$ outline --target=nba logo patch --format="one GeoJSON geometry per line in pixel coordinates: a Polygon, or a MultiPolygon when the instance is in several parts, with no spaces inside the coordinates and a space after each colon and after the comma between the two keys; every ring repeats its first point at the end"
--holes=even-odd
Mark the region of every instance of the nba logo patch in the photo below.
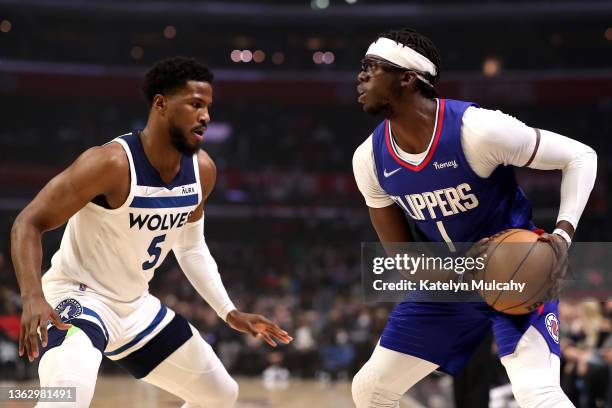
{"type": "Polygon", "coordinates": [[[545,319],[545,323],[547,330],[549,334],[556,343],[559,343],[559,322],[557,318],[554,313],[550,313],[546,315],[545,319]]]}
{"type": "Polygon", "coordinates": [[[69,321],[78,316],[82,314],[83,309],[80,303],[76,300],[72,298],[68,298],[59,303],[54,310],[59,314],[59,316],[63,323],[69,321]]]}

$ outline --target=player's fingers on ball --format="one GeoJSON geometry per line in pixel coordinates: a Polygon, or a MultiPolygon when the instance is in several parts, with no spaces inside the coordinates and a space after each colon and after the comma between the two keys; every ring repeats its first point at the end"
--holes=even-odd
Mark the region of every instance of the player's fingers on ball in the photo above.
{"type": "Polygon", "coordinates": [[[489,244],[487,243],[486,243],[478,246],[476,255],[478,256],[482,256],[483,255],[487,252],[489,248],[489,244]]]}
{"type": "Polygon", "coordinates": [[[489,237],[485,237],[476,242],[475,246],[481,246],[485,245],[489,242],[490,238],[489,237]]]}
{"type": "Polygon", "coordinates": [[[538,237],[538,241],[546,242],[550,242],[552,238],[550,234],[546,233],[543,233],[538,237]]]}
{"type": "Polygon", "coordinates": [[[467,251],[466,256],[471,257],[476,257],[482,255],[483,253],[487,251],[488,247],[487,241],[483,241],[482,239],[477,242],[467,251]]]}

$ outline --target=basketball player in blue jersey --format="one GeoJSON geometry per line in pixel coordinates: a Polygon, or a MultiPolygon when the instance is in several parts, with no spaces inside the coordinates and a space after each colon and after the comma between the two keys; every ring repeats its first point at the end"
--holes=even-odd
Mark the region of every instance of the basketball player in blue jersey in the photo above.
{"type": "MultiPolygon", "coordinates": [[[[146,128],[119,137],[104,145],[87,150],[69,167],[49,182],[17,218],[12,229],[12,256],[23,302],[19,348],[20,355],[27,354],[30,361],[39,356],[38,331],[42,340],[42,354],[39,366],[40,386],[75,386],[77,402],[66,406],[88,407],[93,396],[98,369],[103,355],[115,361],[136,377],[176,395],[186,401],[183,407],[231,407],[237,399],[238,387],[209,346],[194,327],[148,292],[148,281],[171,249],[189,281],[218,314],[234,329],[260,337],[273,347],[276,339],[286,344],[292,340],[288,334],[263,316],[238,311],[228,296],[204,238],[203,224],[204,203],[214,187],[216,172],[214,161],[199,148],[210,120],[209,109],[212,103],[212,74],[208,68],[192,59],[177,57],[158,62],[147,74],[143,89],[151,108],[146,128]],[[60,247],[52,259],[52,266],[41,279],[41,234],[68,222],[60,247]]],[[[54,407],[65,406],[60,403],[49,403],[54,407]]]]}
{"type": "MultiPolygon", "coordinates": [[[[547,170],[560,168],[563,172],[560,209],[556,227],[552,234],[543,234],[541,238],[560,250],[566,251],[593,186],[596,173],[596,153],[586,145],[549,131],[532,128],[505,114],[481,108],[472,103],[438,98],[434,85],[439,78],[440,62],[437,50],[429,39],[410,29],[382,33],[367,50],[358,79],[358,101],[369,114],[384,114],[385,119],[356,151],[353,160],[355,178],[369,208],[371,220],[381,242],[413,242],[406,218],[412,219],[420,240],[438,242],[485,242],[491,235],[508,228],[535,229],[531,217],[531,205],[514,179],[513,166],[547,170]]],[[[500,357],[511,381],[514,395],[521,407],[573,407],[559,386],[559,339],[556,299],[527,315],[512,316],[497,312],[484,303],[427,303],[403,302],[396,306],[371,357],[353,379],[352,392],[357,407],[398,407],[401,396],[418,381],[436,369],[455,375],[459,373],[487,332],[492,328],[500,357]]]]}

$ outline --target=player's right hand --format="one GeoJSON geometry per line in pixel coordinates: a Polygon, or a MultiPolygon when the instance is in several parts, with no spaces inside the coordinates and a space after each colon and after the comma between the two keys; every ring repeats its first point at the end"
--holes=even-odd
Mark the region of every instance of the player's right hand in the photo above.
{"type": "Polygon", "coordinates": [[[543,297],[544,301],[550,301],[559,298],[564,282],[565,277],[569,267],[568,252],[569,244],[562,236],[555,234],[549,234],[544,232],[539,236],[538,241],[546,242],[550,245],[555,255],[552,271],[550,275],[550,278],[553,283],[547,294],[543,297]]]}
{"type": "Polygon", "coordinates": [[[490,237],[486,237],[481,239],[477,242],[473,244],[473,245],[467,252],[465,256],[467,258],[476,258],[481,257],[485,255],[489,248],[489,242],[491,238],[490,237]]]}
{"type": "Polygon", "coordinates": [[[68,330],[72,325],[62,322],[55,310],[48,304],[43,295],[39,295],[29,298],[22,298],[22,306],[23,308],[20,325],[19,342],[19,356],[23,356],[27,350],[28,360],[31,362],[39,356],[38,345],[38,330],[40,327],[40,333],[43,347],[46,347],[48,339],[47,326],[48,321],[61,330],[68,330]]]}

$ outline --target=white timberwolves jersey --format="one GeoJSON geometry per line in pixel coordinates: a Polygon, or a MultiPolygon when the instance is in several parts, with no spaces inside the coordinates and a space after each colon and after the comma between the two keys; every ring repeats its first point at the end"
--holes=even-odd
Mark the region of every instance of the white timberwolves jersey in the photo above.
{"type": "Polygon", "coordinates": [[[180,231],[202,199],[197,156],[182,155],[179,174],[167,185],[148,160],[137,132],[133,132],[112,140],[124,148],[129,160],[130,172],[130,193],[122,206],[116,209],[108,209],[91,202],[69,219],[60,247],[53,257],[51,269],[43,276],[43,284],[47,287],[57,284],[76,283],[115,301],[129,302],[143,295],[147,290],[155,269],[161,264],[171,249],[180,231]]]}

